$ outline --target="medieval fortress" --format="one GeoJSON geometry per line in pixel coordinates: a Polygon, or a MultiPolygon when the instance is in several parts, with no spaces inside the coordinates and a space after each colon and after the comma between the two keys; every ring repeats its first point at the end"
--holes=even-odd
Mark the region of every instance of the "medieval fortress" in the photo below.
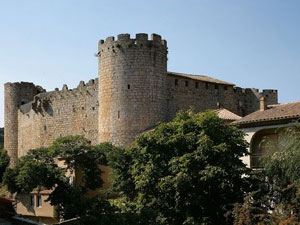
{"type": "Polygon", "coordinates": [[[98,45],[99,71],[99,78],[86,82],[81,81],[76,89],[69,89],[65,84],[61,90],[56,89],[47,93],[42,87],[26,82],[5,84],[5,148],[10,156],[12,165],[16,164],[18,158],[24,155],[29,149],[48,146],[58,137],[69,135],[83,135],[90,140],[92,144],[108,141],[120,146],[127,146],[134,140],[135,136],[154,127],[159,122],[170,121],[180,109],[186,110],[193,105],[197,111],[212,109],[224,108],[240,116],[244,116],[259,109],[259,99],[264,96],[268,104],[278,104],[277,90],[264,90],[260,93],[258,89],[248,88],[244,89],[237,87],[233,84],[205,76],[167,72],[167,58],[168,50],[166,41],[161,39],[160,35],[152,34],[150,41],[147,34],[137,34],[134,39],[128,34],[119,34],[116,41],[113,37],[108,37],[105,41],[100,40],[98,45]]]}

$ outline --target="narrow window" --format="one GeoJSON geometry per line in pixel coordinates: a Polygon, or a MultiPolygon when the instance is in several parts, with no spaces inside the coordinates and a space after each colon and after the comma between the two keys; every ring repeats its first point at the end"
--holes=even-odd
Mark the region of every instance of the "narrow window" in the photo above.
{"type": "Polygon", "coordinates": [[[118,111],[118,119],[120,119],[120,111],[118,111]]]}
{"type": "Polygon", "coordinates": [[[218,85],[216,83],[215,85],[215,89],[218,89],[218,85]]]}
{"type": "Polygon", "coordinates": [[[33,208],[34,206],[34,195],[30,195],[30,204],[33,208]]]}
{"type": "Polygon", "coordinates": [[[37,207],[41,207],[42,206],[42,202],[41,195],[37,195],[36,203],[37,207]]]}
{"type": "Polygon", "coordinates": [[[83,110],[86,108],[82,107],[82,111],[83,110]]]}
{"type": "Polygon", "coordinates": [[[198,89],[199,85],[199,83],[197,82],[195,82],[195,88],[198,89]]]}
{"type": "Polygon", "coordinates": [[[128,83],[127,88],[130,89],[130,84],[129,85],[128,83]]]}
{"type": "Polygon", "coordinates": [[[95,107],[92,107],[93,112],[95,109],[95,107]]]}
{"type": "Polygon", "coordinates": [[[205,84],[207,90],[209,87],[208,83],[205,84]]]}
{"type": "Polygon", "coordinates": [[[226,86],[224,86],[224,90],[227,90],[229,88],[226,86]]]}
{"type": "Polygon", "coordinates": [[[178,86],[178,79],[175,79],[175,86],[178,86]]]}
{"type": "Polygon", "coordinates": [[[188,81],[185,81],[185,86],[188,87],[189,83],[188,85],[188,81]]]}
{"type": "Polygon", "coordinates": [[[47,126],[45,124],[44,126],[44,131],[48,130],[47,129],[47,126]]]}

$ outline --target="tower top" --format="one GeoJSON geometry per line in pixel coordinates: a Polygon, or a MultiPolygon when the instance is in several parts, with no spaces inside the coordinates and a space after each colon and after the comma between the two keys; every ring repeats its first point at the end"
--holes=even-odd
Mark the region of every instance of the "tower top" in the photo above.
{"type": "Polygon", "coordinates": [[[148,34],[142,33],[138,33],[135,38],[130,38],[130,34],[125,33],[127,34],[120,34],[118,35],[116,41],[114,36],[107,37],[105,41],[100,39],[99,44],[99,53],[105,49],[111,50],[115,48],[120,48],[141,47],[145,47],[152,48],[153,46],[167,48],[167,41],[162,39],[160,35],[152,33],[150,41],[148,38],[148,34]]]}

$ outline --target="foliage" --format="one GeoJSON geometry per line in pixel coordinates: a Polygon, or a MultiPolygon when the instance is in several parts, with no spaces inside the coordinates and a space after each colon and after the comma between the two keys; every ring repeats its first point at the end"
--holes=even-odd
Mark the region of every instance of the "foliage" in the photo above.
{"type": "Polygon", "coordinates": [[[2,182],[2,178],[5,171],[9,164],[10,160],[9,156],[8,156],[6,151],[3,149],[1,150],[0,151],[0,183],[2,182]]]}
{"type": "Polygon", "coordinates": [[[240,158],[247,155],[247,144],[243,138],[243,133],[234,127],[225,125],[213,112],[195,114],[191,111],[186,112],[180,112],[172,122],[159,124],[154,131],[146,133],[138,137],[132,147],[119,155],[113,153],[114,163],[108,163],[113,168],[116,178],[114,185],[116,189],[135,203],[137,212],[144,213],[152,213],[156,219],[152,224],[232,224],[232,217],[230,213],[237,202],[242,202],[245,193],[251,186],[248,175],[250,171],[242,162],[240,158]]]}
{"type": "Polygon", "coordinates": [[[249,194],[244,203],[237,206],[235,212],[235,225],[270,224],[287,224],[300,224],[300,143],[300,129],[299,125],[287,128],[281,135],[285,138],[279,144],[278,148],[274,151],[269,151],[262,161],[265,169],[257,172],[260,173],[260,178],[255,182],[259,184],[256,191],[249,194]]]}
{"type": "Polygon", "coordinates": [[[94,190],[102,186],[101,171],[98,166],[105,158],[103,152],[105,149],[105,144],[98,146],[91,146],[88,140],[80,136],[70,136],[57,139],[50,148],[31,149],[25,156],[20,158],[16,167],[12,169],[7,169],[4,175],[4,181],[10,192],[23,192],[28,193],[35,189],[40,190],[46,189],[53,190],[48,199],[52,205],[55,205],[59,216],[67,219],[85,215],[89,209],[85,203],[89,200],[86,196],[88,190],[94,190]]]}
{"type": "Polygon", "coordinates": [[[300,125],[290,127],[285,130],[283,136],[286,137],[280,144],[278,150],[274,152],[270,151],[270,153],[265,156],[263,160],[264,168],[267,176],[272,179],[275,185],[280,186],[281,188],[285,187],[290,184],[296,183],[300,183],[300,125]]]}

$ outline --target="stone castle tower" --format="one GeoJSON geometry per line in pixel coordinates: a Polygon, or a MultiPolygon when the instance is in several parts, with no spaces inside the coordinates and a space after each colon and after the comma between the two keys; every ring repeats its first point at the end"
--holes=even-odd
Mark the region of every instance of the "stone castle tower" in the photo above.
{"type": "Polygon", "coordinates": [[[89,139],[93,145],[108,141],[120,146],[128,146],[134,140],[135,136],[154,127],[157,123],[171,120],[179,109],[185,110],[192,106],[198,111],[213,109],[224,108],[240,116],[244,116],[259,109],[259,99],[264,96],[267,104],[278,104],[277,90],[265,90],[261,92],[254,88],[240,88],[231,83],[202,75],[194,75],[179,73],[167,72],[167,42],[158,35],[153,33],[149,41],[147,34],[137,34],[134,39],[128,34],[120,34],[116,39],[109,37],[104,41],[100,40],[98,46],[99,70],[99,78],[93,79],[87,83],[80,81],[78,88],[68,89],[67,85],[63,85],[62,89],[46,92],[43,88],[32,83],[5,83],[5,148],[11,158],[11,166],[15,165],[18,158],[26,154],[29,149],[49,146],[56,138],[69,135],[82,135],[89,139]]]}
{"type": "Polygon", "coordinates": [[[99,137],[100,142],[108,141],[118,145],[129,145],[136,135],[154,126],[158,122],[166,120],[167,114],[167,42],[158,35],[153,34],[150,41],[147,34],[137,34],[135,39],[131,39],[129,34],[118,35],[118,40],[114,40],[114,37],[107,38],[106,41],[100,40],[99,45],[99,137]]]}
{"type": "Polygon", "coordinates": [[[5,107],[5,128],[4,141],[5,139],[4,147],[7,151],[9,156],[11,159],[11,164],[15,165],[18,158],[18,111],[20,106],[33,100],[33,97],[39,93],[40,89],[36,86],[31,83],[21,82],[23,83],[5,83],[5,97],[4,101],[5,107]]]}

